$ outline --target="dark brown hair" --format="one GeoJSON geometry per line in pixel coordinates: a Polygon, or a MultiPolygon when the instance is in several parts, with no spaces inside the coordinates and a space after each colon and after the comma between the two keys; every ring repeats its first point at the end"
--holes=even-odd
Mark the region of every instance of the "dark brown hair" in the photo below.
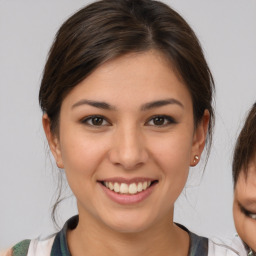
{"type": "Polygon", "coordinates": [[[235,188],[240,172],[244,172],[247,177],[248,167],[254,156],[255,158],[256,156],[256,102],[255,102],[250,111],[247,117],[244,125],[241,131],[237,140],[234,152],[232,169],[233,175],[234,186],[235,188]]]}
{"type": "Polygon", "coordinates": [[[43,112],[47,114],[51,121],[51,132],[58,134],[58,126],[60,110],[62,102],[66,95],[79,83],[91,74],[95,69],[108,60],[116,58],[129,53],[143,52],[153,49],[158,50],[171,62],[177,73],[186,85],[192,97],[195,126],[200,122],[206,109],[210,112],[210,121],[208,129],[208,146],[210,147],[212,136],[212,130],[214,122],[214,113],[212,105],[212,101],[214,90],[214,82],[199,42],[193,31],[183,18],[176,12],[166,5],[158,1],[148,0],[104,0],[95,2],[80,10],[68,19],[61,27],[57,33],[55,40],[50,50],[49,55],[44,71],[39,94],[39,101],[43,112]]]}

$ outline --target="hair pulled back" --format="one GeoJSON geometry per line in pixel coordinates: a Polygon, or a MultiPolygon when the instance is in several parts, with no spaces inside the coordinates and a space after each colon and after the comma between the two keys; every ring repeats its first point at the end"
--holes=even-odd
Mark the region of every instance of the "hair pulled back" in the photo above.
{"type": "MultiPolygon", "coordinates": [[[[210,120],[208,130],[208,150],[211,144],[214,121],[214,113],[212,105],[212,101],[214,90],[214,82],[199,42],[193,31],[183,18],[175,11],[161,2],[150,0],[102,0],[91,4],[80,10],[72,16],[62,25],[57,33],[53,44],[50,50],[47,62],[44,69],[39,95],[39,101],[42,111],[47,114],[51,122],[50,126],[52,133],[58,134],[60,109],[63,100],[73,88],[86,78],[99,66],[107,61],[127,54],[144,52],[153,49],[159,51],[172,65],[187,87],[191,95],[193,106],[194,122],[196,126],[203,116],[206,109],[210,112],[210,120]]],[[[62,179],[60,179],[60,188],[57,198],[57,202],[53,208],[52,217],[56,225],[54,212],[60,200],[62,179]]]]}
{"type": "Polygon", "coordinates": [[[208,138],[211,142],[212,128],[214,121],[214,113],[212,105],[212,97],[214,90],[214,82],[197,38],[192,30],[183,18],[168,6],[158,1],[144,0],[102,0],[94,3],[82,9],[69,18],[61,27],[56,35],[55,40],[50,50],[49,55],[43,74],[39,96],[39,100],[42,111],[47,114],[51,121],[51,131],[57,133],[58,131],[58,123],[61,104],[66,95],[78,84],[87,77],[100,65],[109,60],[131,52],[141,52],[153,49],[160,51],[171,62],[186,85],[191,94],[193,106],[195,125],[201,120],[205,109],[209,109],[210,119],[208,138]]]}
{"type": "Polygon", "coordinates": [[[240,173],[243,172],[247,175],[248,169],[248,167],[254,156],[256,159],[256,101],[249,112],[244,125],[238,137],[235,148],[234,152],[232,169],[233,175],[234,186],[235,188],[240,173]]]}

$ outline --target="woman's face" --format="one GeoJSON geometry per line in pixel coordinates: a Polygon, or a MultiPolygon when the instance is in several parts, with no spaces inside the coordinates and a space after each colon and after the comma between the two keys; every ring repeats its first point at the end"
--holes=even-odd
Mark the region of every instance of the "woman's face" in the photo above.
{"type": "Polygon", "coordinates": [[[238,233],[242,240],[251,248],[256,252],[256,155],[255,160],[250,163],[248,168],[248,172],[247,179],[243,171],[240,173],[235,189],[233,212],[235,224],[238,233]]]}
{"type": "Polygon", "coordinates": [[[171,221],[174,203],[184,187],[187,178],[190,165],[195,165],[194,156],[199,155],[203,149],[208,122],[208,115],[203,116],[203,121],[194,129],[192,100],[188,90],[181,80],[177,77],[170,64],[156,50],[139,54],[131,54],[109,61],[98,68],[87,78],[74,88],[63,101],[60,114],[59,133],[58,137],[49,134],[49,119],[45,115],[43,120],[46,133],[58,166],[65,169],[68,182],[77,200],[80,221],[85,220],[92,225],[96,223],[121,232],[137,232],[161,223],[165,225],[171,221]]]}

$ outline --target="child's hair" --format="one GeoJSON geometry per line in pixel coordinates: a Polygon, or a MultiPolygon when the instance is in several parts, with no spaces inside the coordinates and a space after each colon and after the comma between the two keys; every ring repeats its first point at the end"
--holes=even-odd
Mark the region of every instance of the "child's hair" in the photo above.
{"type": "Polygon", "coordinates": [[[233,175],[234,186],[235,188],[240,173],[243,172],[247,175],[248,169],[248,167],[251,161],[256,155],[256,102],[255,102],[250,111],[247,117],[244,125],[241,131],[237,140],[234,152],[232,169],[233,175]]]}
{"type": "Polygon", "coordinates": [[[50,128],[52,132],[58,135],[60,109],[63,100],[73,88],[87,77],[102,64],[109,60],[131,53],[139,53],[151,50],[157,50],[170,62],[179,78],[183,81],[190,93],[192,99],[195,128],[201,120],[206,109],[210,112],[210,119],[208,129],[208,155],[212,139],[212,131],[214,123],[214,112],[212,104],[214,91],[214,82],[209,68],[203,54],[199,41],[191,28],[181,16],[168,6],[160,2],[151,0],[102,0],[91,4],[80,10],[68,19],[57,32],[55,40],[50,50],[48,59],[43,74],[39,96],[39,100],[42,111],[47,114],[51,122],[50,128]]]}

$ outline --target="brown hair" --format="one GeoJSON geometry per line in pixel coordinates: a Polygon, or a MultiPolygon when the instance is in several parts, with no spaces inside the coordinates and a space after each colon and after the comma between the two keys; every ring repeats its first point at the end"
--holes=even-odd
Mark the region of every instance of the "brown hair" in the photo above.
{"type": "Polygon", "coordinates": [[[256,102],[255,102],[250,111],[247,117],[244,125],[241,131],[237,140],[234,152],[232,169],[233,175],[234,186],[235,188],[239,175],[242,171],[247,175],[249,163],[256,154],[256,102]]]}
{"type": "Polygon", "coordinates": [[[193,31],[183,18],[176,12],[166,5],[158,1],[148,0],[102,0],[91,4],[80,10],[68,19],[61,27],[56,35],[55,40],[50,50],[49,55],[44,71],[39,94],[39,101],[43,112],[47,114],[51,121],[51,131],[57,135],[60,110],[62,102],[66,95],[79,83],[91,74],[100,65],[107,61],[132,52],[143,52],[151,49],[155,49],[162,53],[173,65],[177,73],[182,79],[190,92],[192,98],[195,127],[203,116],[205,110],[208,110],[210,114],[210,120],[208,130],[208,148],[209,150],[212,138],[212,130],[214,123],[214,113],[212,105],[212,101],[214,90],[214,82],[199,42],[193,31]]]}

